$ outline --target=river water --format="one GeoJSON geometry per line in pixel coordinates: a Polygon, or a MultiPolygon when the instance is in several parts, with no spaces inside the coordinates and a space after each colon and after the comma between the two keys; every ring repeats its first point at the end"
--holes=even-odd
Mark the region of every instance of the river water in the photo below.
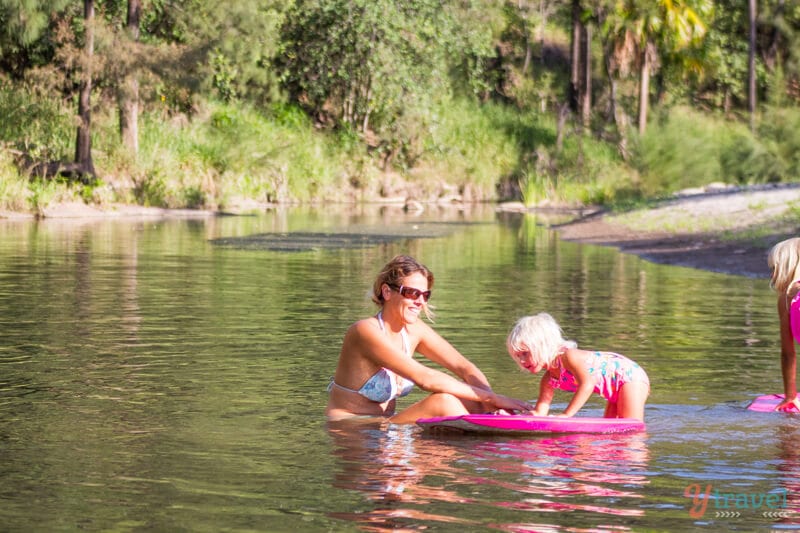
{"type": "MultiPolygon", "coordinates": [[[[563,242],[535,215],[497,214],[490,208],[428,210],[418,215],[387,207],[366,206],[358,209],[289,209],[255,215],[186,220],[57,220],[0,223],[0,523],[4,531],[591,531],[788,530],[799,528],[800,419],[792,415],[751,413],[744,408],[755,395],[780,392],[779,347],[774,298],[765,279],[754,279],[653,264],[608,248],[563,242]],[[525,314],[548,310],[581,347],[615,350],[630,356],[646,369],[653,383],[644,433],[610,436],[587,435],[527,437],[434,435],[415,427],[325,422],[326,385],[336,363],[341,336],[349,324],[376,311],[367,295],[377,270],[396,253],[412,254],[434,270],[435,329],[482,368],[498,392],[534,400],[539,377],[521,374],[504,350],[504,337],[515,320],[525,314]]],[[[593,399],[580,414],[600,417],[604,405],[593,399]]],[[[417,391],[403,401],[405,405],[424,397],[417,391]]],[[[568,396],[559,394],[554,407],[565,406],[568,396]]]]}

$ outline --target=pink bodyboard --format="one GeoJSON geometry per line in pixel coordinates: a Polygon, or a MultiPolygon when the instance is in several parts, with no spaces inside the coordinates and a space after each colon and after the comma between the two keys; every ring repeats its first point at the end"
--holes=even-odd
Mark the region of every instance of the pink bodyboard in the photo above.
{"type": "MultiPolygon", "coordinates": [[[[773,412],[777,406],[784,398],[784,394],[770,394],[756,397],[746,408],[751,411],[762,412],[773,412]]],[[[793,407],[790,411],[785,412],[798,413],[797,409],[793,407]]]]}
{"type": "Polygon", "coordinates": [[[624,418],[575,417],[558,417],[522,415],[479,414],[457,416],[425,418],[418,419],[416,423],[426,429],[453,429],[468,432],[502,434],[541,434],[564,433],[619,433],[645,430],[645,423],[636,419],[624,418]]]}

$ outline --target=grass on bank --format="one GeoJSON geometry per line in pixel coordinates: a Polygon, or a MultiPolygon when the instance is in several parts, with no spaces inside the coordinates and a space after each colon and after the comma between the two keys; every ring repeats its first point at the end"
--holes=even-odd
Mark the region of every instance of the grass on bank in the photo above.
{"type": "Polygon", "coordinates": [[[222,208],[246,199],[261,202],[342,202],[367,201],[398,192],[425,201],[456,193],[471,201],[519,199],[529,205],[597,204],[620,206],[715,182],[744,184],[791,180],[800,174],[800,109],[768,109],[755,136],[739,123],[680,107],[660,111],[641,138],[630,132],[633,148],[631,160],[623,161],[614,145],[591,134],[579,134],[569,124],[560,149],[556,149],[557,129],[552,112],[524,111],[508,106],[461,101],[444,102],[399,128],[393,152],[368,144],[356,133],[318,130],[298,108],[282,105],[266,109],[213,102],[200,104],[191,118],[156,106],[140,114],[140,151],[135,159],[121,147],[113,105],[106,106],[93,114],[93,157],[101,181],[93,188],[52,181],[30,180],[18,165],[20,153],[39,160],[70,160],[74,149],[74,110],[55,100],[5,83],[0,86],[0,114],[9,118],[0,124],[0,208],[38,212],[50,202],[72,199],[98,203],[120,202],[163,207],[222,208]]]}

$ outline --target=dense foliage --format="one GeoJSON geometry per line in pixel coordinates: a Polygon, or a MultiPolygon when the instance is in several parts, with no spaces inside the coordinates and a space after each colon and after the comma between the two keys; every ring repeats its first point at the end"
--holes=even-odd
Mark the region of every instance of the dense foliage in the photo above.
{"type": "Polygon", "coordinates": [[[800,71],[800,3],[762,0],[754,17],[742,0],[406,0],[268,0],[216,3],[205,0],[84,0],[82,5],[56,0],[0,1],[0,179],[0,203],[17,206],[21,190],[35,209],[52,181],[71,185],[85,199],[179,206],[219,206],[246,198],[266,201],[355,200],[397,195],[418,200],[519,198],[531,204],[547,201],[605,202],[659,194],[716,181],[739,183],[795,180],[798,174],[800,71]]]}

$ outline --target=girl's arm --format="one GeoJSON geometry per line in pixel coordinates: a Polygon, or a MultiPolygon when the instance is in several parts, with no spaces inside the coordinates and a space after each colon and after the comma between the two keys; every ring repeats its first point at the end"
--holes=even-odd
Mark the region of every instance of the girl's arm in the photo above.
{"type": "Polygon", "coordinates": [[[778,297],[778,313],[780,325],[781,351],[781,368],[784,390],[785,399],[776,408],[777,411],[783,411],[791,409],[793,406],[800,410],[800,400],[797,400],[796,373],[796,350],[790,324],[789,309],[789,303],[790,299],[787,295],[781,294],[778,297]]]}
{"type": "Polygon", "coordinates": [[[540,416],[547,416],[554,394],[554,390],[550,382],[550,378],[549,371],[545,371],[541,379],[539,395],[536,405],[533,411],[533,415],[540,416]]]}
{"type": "Polygon", "coordinates": [[[584,363],[586,356],[585,351],[572,348],[566,351],[562,357],[562,363],[566,369],[570,371],[575,378],[578,387],[562,416],[570,417],[576,414],[588,400],[594,391],[594,384],[588,371],[584,363]]]}

